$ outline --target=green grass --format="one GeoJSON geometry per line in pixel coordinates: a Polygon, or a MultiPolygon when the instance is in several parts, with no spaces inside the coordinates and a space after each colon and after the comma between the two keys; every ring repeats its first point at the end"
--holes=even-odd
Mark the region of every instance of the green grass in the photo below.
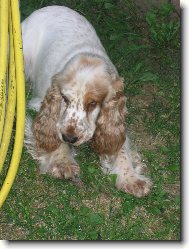
{"type": "MultiPolygon", "coordinates": [[[[180,73],[179,52],[180,45],[179,30],[179,18],[171,5],[163,5],[160,9],[150,7],[148,11],[142,11],[135,5],[135,1],[126,0],[121,1],[107,0],[83,1],[40,0],[26,1],[21,0],[21,6],[22,20],[34,10],[43,6],[56,4],[65,5],[74,9],[86,16],[96,29],[110,57],[120,73],[125,79],[125,93],[127,97],[127,105],[129,113],[126,121],[132,139],[136,144],[148,166],[148,172],[154,184],[151,194],[144,198],[139,199],[121,192],[114,188],[112,179],[102,173],[99,167],[99,161],[97,157],[88,145],[82,145],[78,152],[77,159],[81,167],[81,177],[84,183],[83,187],[76,187],[71,182],[58,180],[46,175],[39,175],[38,167],[24,148],[17,176],[11,191],[3,207],[0,211],[0,239],[21,240],[181,240],[180,225],[180,90],[179,77],[180,73]]],[[[3,183],[11,153],[10,148],[4,169],[0,179],[0,184],[3,183]]]]}

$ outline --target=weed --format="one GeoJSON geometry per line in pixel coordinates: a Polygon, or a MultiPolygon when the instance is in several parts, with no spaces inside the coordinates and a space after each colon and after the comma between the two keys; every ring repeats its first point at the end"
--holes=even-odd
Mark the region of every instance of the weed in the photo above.
{"type": "Polygon", "coordinates": [[[149,26],[149,35],[152,42],[153,46],[156,46],[160,48],[168,47],[173,48],[180,46],[178,42],[178,33],[180,26],[180,25],[179,21],[175,20],[174,21],[172,17],[174,10],[175,12],[174,6],[170,4],[164,4],[158,9],[154,9],[149,11],[146,16],[146,20],[149,26]]]}

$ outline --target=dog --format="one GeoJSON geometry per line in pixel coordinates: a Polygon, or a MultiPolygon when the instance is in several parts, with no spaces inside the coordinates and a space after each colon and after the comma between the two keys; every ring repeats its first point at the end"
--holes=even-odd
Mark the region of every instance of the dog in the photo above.
{"type": "Polygon", "coordinates": [[[139,197],[145,196],[149,193],[152,186],[152,181],[141,173],[145,165],[137,151],[131,148],[129,139],[126,131],[125,118],[127,113],[126,104],[126,98],[124,94],[124,80],[119,75],[115,67],[108,56],[92,25],[81,15],[75,11],[63,6],[48,6],[34,12],[22,22],[22,28],[23,48],[25,72],[26,81],[32,83],[32,98],[28,104],[29,108],[34,110],[38,113],[33,120],[27,116],[25,134],[25,144],[34,159],[39,162],[41,173],[48,173],[55,177],[63,179],[69,179],[76,181],[79,177],[80,170],[79,166],[74,158],[73,148],[86,142],[90,141],[93,149],[99,156],[102,169],[105,174],[112,174],[116,175],[116,181],[115,186],[119,189],[134,196],[139,197]]]}

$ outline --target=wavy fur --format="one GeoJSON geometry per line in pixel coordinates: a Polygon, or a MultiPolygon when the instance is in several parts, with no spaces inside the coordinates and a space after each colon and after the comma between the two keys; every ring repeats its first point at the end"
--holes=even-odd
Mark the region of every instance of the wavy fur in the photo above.
{"type": "Polygon", "coordinates": [[[38,111],[37,116],[33,121],[28,117],[26,121],[25,140],[26,146],[34,159],[37,159],[40,165],[41,173],[48,173],[55,177],[65,179],[69,178],[78,183],[80,169],[74,158],[73,147],[91,140],[94,150],[99,154],[103,173],[117,174],[116,187],[121,190],[139,197],[149,194],[152,184],[150,180],[142,174],[140,170],[143,166],[143,164],[138,153],[130,148],[125,124],[126,108],[126,98],[124,94],[124,83],[113,64],[106,53],[92,25],[82,16],[78,13],[68,8],[61,6],[51,6],[36,11],[22,23],[23,48],[26,78],[32,83],[32,98],[29,103],[29,107],[38,111]]]}

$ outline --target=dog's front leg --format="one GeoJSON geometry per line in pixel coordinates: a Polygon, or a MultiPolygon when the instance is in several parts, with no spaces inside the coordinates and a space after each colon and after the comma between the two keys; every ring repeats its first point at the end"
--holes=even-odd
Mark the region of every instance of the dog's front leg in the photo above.
{"type": "Polygon", "coordinates": [[[40,158],[41,166],[40,164],[40,169],[41,173],[48,173],[57,178],[66,179],[70,179],[74,181],[75,181],[79,178],[80,168],[76,161],[75,161],[72,148],[67,144],[65,143],[61,143],[59,147],[54,151],[49,153],[43,154],[40,158]]]}
{"type": "Polygon", "coordinates": [[[152,187],[152,183],[149,178],[148,178],[143,175],[142,176],[142,171],[145,166],[136,150],[132,150],[130,147],[129,139],[127,137],[126,140],[122,147],[118,152],[117,155],[106,155],[100,156],[101,163],[102,167],[104,173],[111,174],[115,174],[116,176],[116,184],[115,184],[117,188],[123,191],[131,194],[137,197],[141,197],[147,195],[152,187]]]}

